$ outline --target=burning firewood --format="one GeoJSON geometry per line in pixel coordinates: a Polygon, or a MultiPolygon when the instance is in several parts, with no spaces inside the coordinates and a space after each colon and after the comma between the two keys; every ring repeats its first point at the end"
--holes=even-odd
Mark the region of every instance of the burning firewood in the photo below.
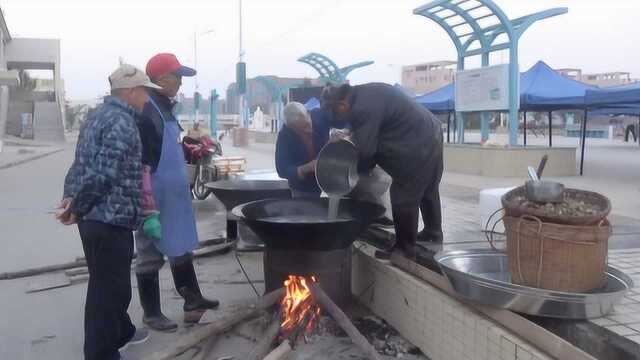
{"type": "Polygon", "coordinates": [[[250,301],[243,305],[235,305],[230,307],[230,309],[222,310],[219,318],[215,321],[187,334],[180,339],[170,348],[153,354],[145,358],[147,360],[165,360],[172,359],[201,342],[226,331],[240,322],[257,316],[264,310],[276,304],[284,296],[284,289],[281,288],[254,300],[250,301]]]}
{"type": "Polygon", "coordinates": [[[331,300],[317,283],[310,284],[310,289],[314,297],[323,309],[325,309],[338,324],[349,336],[353,342],[355,344],[363,350],[369,360],[380,360],[381,358],[375,349],[357,329],[342,310],[331,300]]]}
{"type": "Polygon", "coordinates": [[[292,347],[295,347],[295,342],[298,336],[304,332],[309,333],[313,326],[314,322],[320,316],[320,308],[316,305],[310,289],[310,284],[317,281],[314,276],[309,279],[301,276],[296,276],[290,275],[283,285],[286,291],[282,302],[283,320],[281,326],[283,333],[283,338],[288,338],[291,342],[292,347]]]}

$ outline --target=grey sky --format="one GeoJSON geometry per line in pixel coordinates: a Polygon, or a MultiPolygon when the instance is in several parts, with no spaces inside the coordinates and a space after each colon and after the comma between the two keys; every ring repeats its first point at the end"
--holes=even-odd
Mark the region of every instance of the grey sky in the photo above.
{"type": "MultiPolygon", "coordinates": [[[[107,90],[106,77],[117,65],[120,56],[130,63],[143,67],[149,57],[158,52],[174,52],[186,64],[193,65],[193,33],[197,26],[200,32],[213,28],[216,32],[198,38],[198,64],[200,88],[205,93],[214,87],[221,93],[234,78],[234,67],[238,54],[238,0],[0,0],[12,36],[60,38],[62,42],[62,74],[65,80],[68,97],[72,99],[94,98],[107,90]]],[[[454,47],[444,31],[431,21],[411,13],[413,9],[429,0],[244,0],[246,58],[249,76],[267,75],[316,77],[314,70],[295,60],[310,51],[326,54],[340,66],[366,60],[374,60],[377,64],[354,72],[350,77],[353,83],[373,81],[399,82],[399,65],[456,58],[454,47]]],[[[614,71],[631,71],[635,77],[640,77],[639,22],[640,0],[495,0],[512,18],[553,7],[569,7],[569,14],[544,21],[533,26],[520,41],[520,67],[525,70],[541,58],[554,67],[578,67],[587,72],[614,71]]],[[[193,91],[194,81],[186,80],[183,89],[187,94],[193,91]]],[[[509,57],[505,54],[496,56],[497,62],[506,61],[509,57]]]]}

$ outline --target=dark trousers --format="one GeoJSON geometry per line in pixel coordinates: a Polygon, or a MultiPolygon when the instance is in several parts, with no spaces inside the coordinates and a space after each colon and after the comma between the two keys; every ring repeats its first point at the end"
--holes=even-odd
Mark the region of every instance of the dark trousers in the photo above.
{"type": "Polygon", "coordinates": [[[392,209],[396,238],[396,246],[404,249],[415,245],[418,231],[418,210],[421,211],[424,224],[424,236],[431,241],[443,241],[441,203],[439,189],[443,171],[443,165],[442,152],[436,154],[428,164],[431,169],[427,176],[416,179],[420,183],[409,186],[402,186],[394,181],[391,187],[391,195],[392,209]]]}
{"type": "Polygon", "coordinates": [[[86,360],[105,360],[120,359],[119,349],[131,339],[135,332],[135,327],[128,316],[127,311],[132,297],[131,286],[131,265],[134,247],[132,230],[94,221],[81,221],[78,225],[90,276],[86,298],[84,327],[85,331],[84,355],[86,360]]]}
{"type": "Polygon", "coordinates": [[[627,142],[629,141],[629,135],[631,134],[633,137],[634,142],[637,141],[637,136],[635,131],[636,127],[635,125],[627,125],[626,129],[625,130],[625,134],[624,141],[627,142]]]}

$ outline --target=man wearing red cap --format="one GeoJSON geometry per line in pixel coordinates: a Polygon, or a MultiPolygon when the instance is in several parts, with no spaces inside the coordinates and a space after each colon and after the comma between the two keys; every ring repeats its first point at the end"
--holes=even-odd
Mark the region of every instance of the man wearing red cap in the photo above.
{"type": "Polygon", "coordinates": [[[163,89],[149,91],[149,101],[143,111],[144,119],[138,123],[142,145],[142,162],[151,168],[151,181],[153,196],[160,214],[161,236],[153,240],[141,229],[135,233],[137,251],[136,274],[141,304],[144,311],[143,322],[152,329],[163,331],[174,331],[177,327],[176,323],[165,317],[161,310],[158,270],[164,265],[164,256],[168,257],[176,289],[185,301],[183,309],[185,322],[198,322],[205,310],[217,308],[219,304],[217,300],[209,300],[203,297],[199,287],[192,259],[192,251],[198,246],[198,241],[184,154],[181,146],[178,142],[181,129],[172,111],[176,103],[173,99],[179,91],[183,77],[190,77],[196,74],[195,70],[180,64],[175,55],[163,53],[151,58],[146,67],[146,73],[152,81],[163,89]]]}

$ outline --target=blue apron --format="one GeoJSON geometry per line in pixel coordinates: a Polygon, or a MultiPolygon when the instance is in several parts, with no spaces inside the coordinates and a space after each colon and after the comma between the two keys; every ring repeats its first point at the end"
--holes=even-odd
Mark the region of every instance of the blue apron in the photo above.
{"type": "Polygon", "coordinates": [[[158,250],[166,256],[175,257],[183,255],[195,249],[199,245],[189,186],[183,150],[178,141],[180,133],[177,121],[166,121],[163,113],[153,99],[150,98],[150,102],[159,113],[164,124],[162,149],[159,163],[155,172],[151,174],[152,189],[160,215],[162,238],[153,242],[158,250]]]}

